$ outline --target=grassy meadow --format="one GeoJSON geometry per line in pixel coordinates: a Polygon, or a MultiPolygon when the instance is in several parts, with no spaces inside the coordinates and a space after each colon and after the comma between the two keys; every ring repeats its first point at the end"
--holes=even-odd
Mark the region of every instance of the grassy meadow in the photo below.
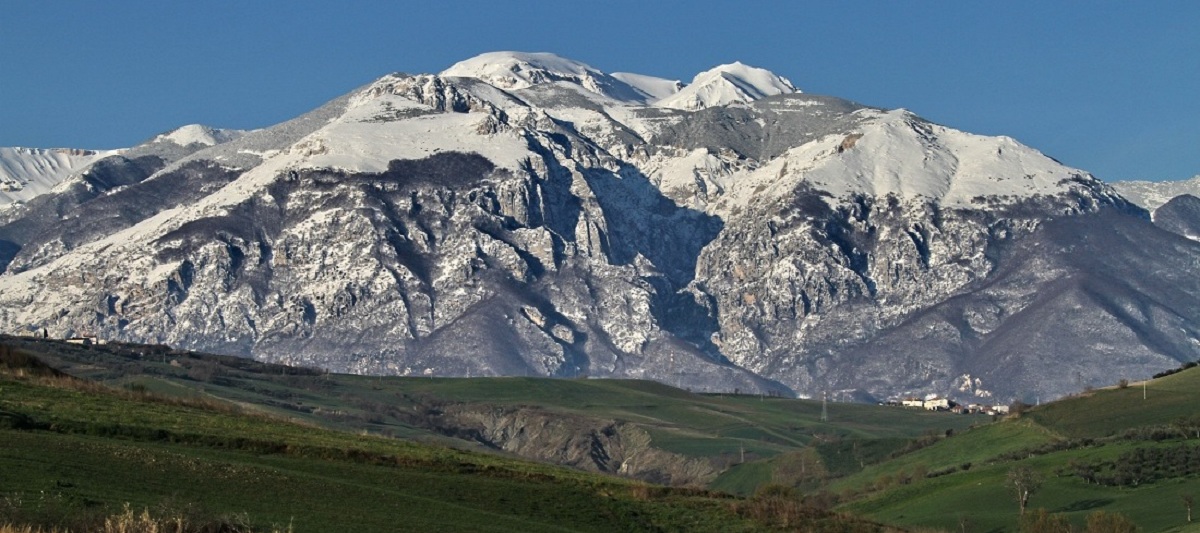
{"type": "Polygon", "coordinates": [[[880,531],[883,527],[804,506],[798,497],[743,499],[702,490],[664,487],[496,455],[317,427],[216,400],[164,396],[141,390],[113,389],[98,383],[28,368],[8,368],[0,372],[0,508],[0,526],[93,532],[128,508],[191,524],[189,531],[761,531],[808,527],[880,531]]]}
{"type": "Polygon", "coordinates": [[[58,343],[39,343],[23,339],[9,339],[31,349],[39,349],[51,363],[69,373],[116,387],[174,397],[228,401],[254,410],[333,429],[397,437],[415,441],[486,451],[491,448],[447,433],[439,421],[423,414],[464,406],[474,409],[517,409],[577,420],[582,429],[618,423],[646,432],[652,449],[708,462],[722,474],[704,483],[707,487],[747,496],[769,483],[810,488],[834,476],[855,472],[905,447],[914,438],[957,431],[990,421],[988,417],[955,415],[861,404],[829,403],[829,421],[821,421],[821,402],[747,395],[696,394],[651,381],[514,377],[492,378],[446,378],[380,377],[334,374],[261,363],[238,358],[147,347],[114,345],[86,348],[58,343]],[[819,469],[792,473],[796,457],[815,457],[819,469]]]}
{"type": "Polygon", "coordinates": [[[903,527],[926,527],[964,532],[1016,531],[1019,508],[1009,473],[1024,466],[1037,474],[1041,486],[1029,497],[1029,509],[1042,509],[1064,517],[1081,529],[1091,512],[1119,513],[1131,519],[1144,531],[1200,531],[1200,523],[1188,522],[1184,497],[1200,497],[1200,370],[1193,369],[1150,381],[1143,392],[1141,384],[1093,391],[1030,409],[1024,414],[968,431],[832,482],[831,489],[844,494],[842,510],[903,527]],[[1104,484],[1080,475],[1094,473],[1097,465],[1110,464],[1110,476],[1129,466],[1140,456],[1165,463],[1149,465],[1147,471],[1136,471],[1121,484],[1104,484]],[[1164,459],[1190,451],[1191,468],[1176,462],[1166,463],[1164,459]]]}

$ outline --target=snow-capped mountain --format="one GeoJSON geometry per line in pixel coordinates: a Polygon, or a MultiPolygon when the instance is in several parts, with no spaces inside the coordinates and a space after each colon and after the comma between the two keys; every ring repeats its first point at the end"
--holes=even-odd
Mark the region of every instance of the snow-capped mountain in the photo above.
{"type": "Polygon", "coordinates": [[[0,206],[4,206],[17,202],[27,201],[50,190],[73,173],[97,160],[118,152],[71,149],[40,149],[13,147],[14,148],[0,147],[0,206]]]}
{"type": "Polygon", "coordinates": [[[769,96],[800,92],[790,81],[767,70],[748,66],[738,62],[719,66],[699,74],[690,83],[673,94],[655,102],[657,106],[687,110],[692,110],[738,103],[746,103],[769,96]]]}
{"type": "Polygon", "coordinates": [[[1124,181],[1112,183],[1113,187],[1121,194],[1136,204],[1152,212],[1175,197],[1186,194],[1200,197],[1200,174],[1192,178],[1184,180],[1150,181],[1124,181]]]}
{"type": "Polygon", "coordinates": [[[67,149],[44,149],[13,147],[0,147],[0,208],[16,203],[29,201],[38,196],[53,190],[65,181],[84,172],[94,164],[108,158],[129,155],[136,157],[153,154],[169,159],[176,158],[201,148],[209,147],[235,139],[245,134],[242,130],[219,129],[193,123],[159,135],[143,144],[131,149],[99,150],[67,149]]]}
{"type": "Polygon", "coordinates": [[[563,82],[580,86],[589,91],[612,98],[618,101],[645,102],[651,95],[613,76],[606,74],[583,63],[548,53],[496,52],[484,54],[459,62],[439,74],[443,77],[462,77],[478,79],[503,90],[519,90],[546,83],[563,82]]]}
{"type": "Polygon", "coordinates": [[[550,54],[499,52],[468,59],[436,75],[390,74],[289,122],[220,140],[155,142],[89,167],[77,187],[42,195],[0,223],[0,327],[7,331],[91,332],[108,338],[155,342],[364,373],[643,377],[703,390],[771,390],[809,395],[830,391],[863,398],[913,393],[971,395],[999,400],[1057,395],[1172,368],[1200,353],[1200,286],[1195,281],[1200,245],[1150,224],[1147,213],[1086,172],[1064,166],[1010,138],[978,136],[931,123],[907,111],[876,109],[836,98],[799,93],[785,78],[736,63],[701,74],[682,89],[654,76],[614,75],[550,54]]]}

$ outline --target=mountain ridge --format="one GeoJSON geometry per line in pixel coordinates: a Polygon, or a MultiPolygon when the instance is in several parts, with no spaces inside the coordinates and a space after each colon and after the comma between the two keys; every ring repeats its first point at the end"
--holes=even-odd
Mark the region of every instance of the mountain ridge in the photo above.
{"type": "MultiPolygon", "coordinates": [[[[612,91],[634,86],[578,62],[534,54],[499,53],[468,60],[442,72],[472,76],[390,74],[296,119],[213,144],[155,150],[148,174],[120,173],[120,184],[95,195],[47,198],[82,221],[106,217],[121,221],[72,238],[25,215],[0,226],[9,259],[0,280],[0,326],[11,332],[47,329],[60,336],[85,332],[363,373],[648,377],[695,390],[791,391],[808,397],[833,388],[848,397],[872,400],[907,393],[961,393],[964,375],[970,395],[1007,399],[1062,395],[1128,370],[1152,373],[1196,357],[1197,333],[1141,320],[1111,320],[1120,333],[1100,355],[1035,335],[1021,350],[1054,353],[1080,370],[1074,381],[1040,382],[1017,366],[999,367],[983,346],[1016,330],[1032,304],[1050,309],[1090,292],[1053,291],[1074,271],[1039,254],[1010,259],[1005,250],[1068,250],[1072,239],[1101,239],[1109,231],[1145,233],[1145,239],[1117,239],[1115,257],[1137,256],[1151,241],[1189,255],[1195,251],[1145,223],[1148,215],[1091,175],[1062,165],[1010,138],[977,136],[928,122],[905,110],[881,110],[830,97],[792,92],[681,111],[612,91]],[[914,330],[921,317],[953,300],[967,311],[914,330]],[[1071,237],[1058,241],[1041,229],[1059,219],[1100,221],[1065,225],[1071,237]],[[1125,350],[1135,362],[1107,368],[1097,360],[1125,350]],[[1009,268],[1024,275],[1028,288],[998,282],[1009,268]],[[951,335],[932,352],[922,338],[951,335]],[[980,292],[988,284],[1014,288],[980,292]]],[[[1095,321],[1126,315],[1123,306],[1159,309],[1147,287],[1132,287],[1116,301],[1106,295],[1095,321]]],[[[1169,311],[1187,324],[1200,310],[1187,290],[1169,311]]],[[[1167,254],[1149,253],[1177,280],[1193,268],[1167,254]]],[[[1072,331],[1088,326],[1050,315],[1043,319],[1072,331]]]]}

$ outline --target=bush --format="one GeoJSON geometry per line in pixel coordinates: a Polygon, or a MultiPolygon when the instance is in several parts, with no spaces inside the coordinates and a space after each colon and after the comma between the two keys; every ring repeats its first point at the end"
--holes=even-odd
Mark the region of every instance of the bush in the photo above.
{"type": "Polygon", "coordinates": [[[1103,511],[1097,511],[1088,515],[1086,523],[1085,533],[1136,533],[1140,530],[1130,519],[1118,513],[1107,513],[1103,511]]]}
{"type": "Polygon", "coordinates": [[[736,505],[735,509],[739,514],[762,523],[780,526],[785,528],[796,527],[806,521],[817,519],[827,516],[828,512],[814,506],[806,505],[794,488],[776,484],[768,484],[759,489],[751,499],[736,505]]]}
{"type": "Polygon", "coordinates": [[[1044,509],[1039,508],[1024,514],[1021,518],[1019,528],[1020,533],[1073,533],[1073,529],[1070,523],[1063,515],[1051,514],[1044,509]]]}

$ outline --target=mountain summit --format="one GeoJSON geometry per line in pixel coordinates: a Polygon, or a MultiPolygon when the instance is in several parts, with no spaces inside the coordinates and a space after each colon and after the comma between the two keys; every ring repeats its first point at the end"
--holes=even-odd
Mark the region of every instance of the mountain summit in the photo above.
{"type": "Polygon", "coordinates": [[[494,52],[483,54],[460,62],[441,72],[440,76],[475,78],[505,90],[520,90],[543,84],[565,82],[579,85],[589,91],[620,101],[687,110],[693,110],[736,103],[746,103],[769,96],[799,92],[788,80],[767,70],[748,66],[738,62],[718,66],[697,75],[690,84],[645,75],[628,73],[606,74],[586,64],[549,53],[494,52]]]}
{"type": "MultiPolygon", "coordinates": [[[[218,130],[190,127],[76,167],[56,186],[0,213],[0,329],[159,343],[351,372],[415,375],[530,375],[650,378],[697,390],[748,391],[864,399],[933,393],[990,402],[1047,398],[1175,367],[1200,355],[1200,243],[1152,224],[1147,213],[1086,172],[1070,168],[1011,138],[978,136],[933,123],[905,110],[883,110],[832,97],[801,93],[785,78],[735,62],[698,75],[689,85],[637,74],[614,75],[550,54],[496,52],[460,62],[440,74],[390,74],[290,121],[257,130],[217,135],[218,130]]],[[[1192,217],[1185,204],[1174,219],[1192,217]]]]}
{"type": "Polygon", "coordinates": [[[482,54],[458,63],[441,72],[440,76],[475,78],[505,90],[519,90],[546,83],[565,82],[577,84],[593,92],[621,101],[643,102],[649,95],[620,80],[581,62],[568,59],[549,53],[494,52],[482,54]]]}
{"type": "Polygon", "coordinates": [[[676,93],[656,102],[658,106],[689,110],[726,105],[733,103],[746,103],[769,96],[800,92],[790,81],[767,70],[748,66],[738,62],[721,65],[697,75],[691,82],[676,93]]]}

